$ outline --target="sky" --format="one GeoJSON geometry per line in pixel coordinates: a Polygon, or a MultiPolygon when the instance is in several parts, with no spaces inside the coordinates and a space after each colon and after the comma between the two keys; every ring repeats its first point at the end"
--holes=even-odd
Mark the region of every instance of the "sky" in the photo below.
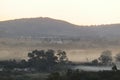
{"type": "Polygon", "coordinates": [[[81,25],[94,25],[107,24],[120,23],[120,0],[0,0],[0,21],[15,19],[24,18],[42,17],[48,17],[56,19],[64,20],[70,22],[74,24],[81,25]]]}

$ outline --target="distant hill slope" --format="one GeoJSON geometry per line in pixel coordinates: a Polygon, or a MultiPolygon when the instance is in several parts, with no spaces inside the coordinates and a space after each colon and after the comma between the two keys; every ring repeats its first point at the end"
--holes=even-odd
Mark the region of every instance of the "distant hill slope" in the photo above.
{"type": "Polygon", "coordinates": [[[116,38],[120,37],[120,24],[103,25],[95,26],[81,26],[75,25],[65,21],[59,20],[54,19],[45,17],[46,18],[39,17],[41,18],[28,18],[20,19],[5,21],[1,21],[0,24],[0,36],[3,37],[18,37],[22,36],[29,37],[27,36],[36,37],[46,37],[55,36],[59,37],[60,36],[71,37],[88,38],[92,38],[90,39],[95,38],[103,37],[110,38],[116,38]]]}

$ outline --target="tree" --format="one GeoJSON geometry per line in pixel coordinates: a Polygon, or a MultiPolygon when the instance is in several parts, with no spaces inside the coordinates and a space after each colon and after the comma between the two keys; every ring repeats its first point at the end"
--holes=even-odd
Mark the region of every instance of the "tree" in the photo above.
{"type": "Polygon", "coordinates": [[[117,55],[116,53],[115,60],[118,62],[120,62],[120,53],[118,53],[117,55]]]}
{"type": "Polygon", "coordinates": [[[56,65],[58,60],[58,58],[55,54],[55,51],[50,49],[46,51],[46,60],[48,69],[51,70],[55,67],[53,66],[56,65]]]}
{"type": "Polygon", "coordinates": [[[23,59],[23,61],[22,59],[19,63],[18,61],[18,64],[17,64],[19,68],[27,68],[28,66],[28,65],[27,61],[23,59]]]}
{"type": "Polygon", "coordinates": [[[44,51],[46,50],[35,50],[30,53],[28,53],[28,58],[29,56],[28,62],[30,67],[33,68],[37,69],[39,71],[44,70],[48,70],[52,69],[52,68],[56,63],[57,65],[57,61],[58,59],[56,55],[55,56],[55,51],[50,49],[51,50],[44,51]]]}
{"type": "Polygon", "coordinates": [[[60,63],[64,63],[68,62],[68,59],[65,51],[59,50],[58,49],[58,53],[57,56],[58,54],[58,59],[60,63]]]}
{"type": "Polygon", "coordinates": [[[111,51],[107,50],[105,51],[103,51],[99,58],[97,59],[99,59],[101,63],[106,64],[113,62],[112,61],[112,55],[111,51]]]}
{"type": "Polygon", "coordinates": [[[97,59],[93,59],[95,60],[92,60],[92,64],[97,65],[98,64],[98,60],[97,59]]]}
{"type": "Polygon", "coordinates": [[[32,53],[28,53],[28,56],[31,60],[34,56],[34,54],[32,53]]]}

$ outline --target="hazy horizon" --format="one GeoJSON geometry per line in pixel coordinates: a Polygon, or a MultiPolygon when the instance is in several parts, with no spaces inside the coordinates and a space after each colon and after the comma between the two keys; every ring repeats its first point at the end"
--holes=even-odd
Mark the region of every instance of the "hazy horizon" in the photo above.
{"type": "Polygon", "coordinates": [[[83,27],[86,26],[84,27],[89,26],[87,27],[91,26],[94,26],[107,25],[120,24],[120,22],[118,23],[110,23],[98,24],[78,24],[70,22],[66,20],[53,18],[49,17],[41,17],[43,16],[39,17],[40,16],[36,17],[28,17],[18,18],[5,20],[0,21],[0,22],[9,21],[19,20],[24,19],[29,19],[42,18],[48,18],[58,20],[67,22],[74,25],[83,26],[83,27]]]}

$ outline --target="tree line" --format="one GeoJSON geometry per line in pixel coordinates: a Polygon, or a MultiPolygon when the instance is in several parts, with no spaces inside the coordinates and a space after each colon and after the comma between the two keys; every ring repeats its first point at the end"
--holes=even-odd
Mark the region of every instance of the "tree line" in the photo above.
{"type": "MultiPolygon", "coordinates": [[[[12,60],[8,60],[0,61],[0,70],[2,69],[3,71],[8,70],[18,70],[22,69],[20,70],[33,71],[38,71],[42,72],[47,71],[51,71],[64,70],[70,68],[71,64],[73,66],[72,64],[74,64],[74,62],[70,62],[68,59],[66,52],[62,50],[57,50],[57,51],[50,49],[48,50],[34,50],[30,52],[27,54],[28,58],[27,60],[23,59],[23,60],[18,61],[14,59],[12,60]]],[[[101,55],[96,59],[93,60],[89,63],[85,65],[91,64],[94,65],[113,65],[114,61],[112,56],[112,52],[109,50],[105,50],[107,51],[103,51],[101,55]]],[[[114,57],[115,59],[115,61],[120,62],[120,53],[118,54],[114,57]]]]}
{"type": "Polygon", "coordinates": [[[100,56],[96,59],[92,60],[93,65],[94,64],[98,64],[109,65],[116,63],[114,62],[120,62],[120,53],[116,54],[115,58],[114,56],[113,58],[112,53],[110,50],[106,50],[102,52],[100,56]]]}
{"type": "Polygon", "coordinates": [[[28,53],[28,60],[23,59],[23,60],[18,61],[14,60],[8,60],[0,61],[0,66],[3,70],[7,70],[20,69],[25,69],[29,71],[52,71],[56,69],[57,71],[57,69],[61,69],[63,67],[67,66],[66,64],[69,62],[65,51],[60,50],[56,51],[51,49],[47,50],[33,50],[33,51],[28,53]]]}

